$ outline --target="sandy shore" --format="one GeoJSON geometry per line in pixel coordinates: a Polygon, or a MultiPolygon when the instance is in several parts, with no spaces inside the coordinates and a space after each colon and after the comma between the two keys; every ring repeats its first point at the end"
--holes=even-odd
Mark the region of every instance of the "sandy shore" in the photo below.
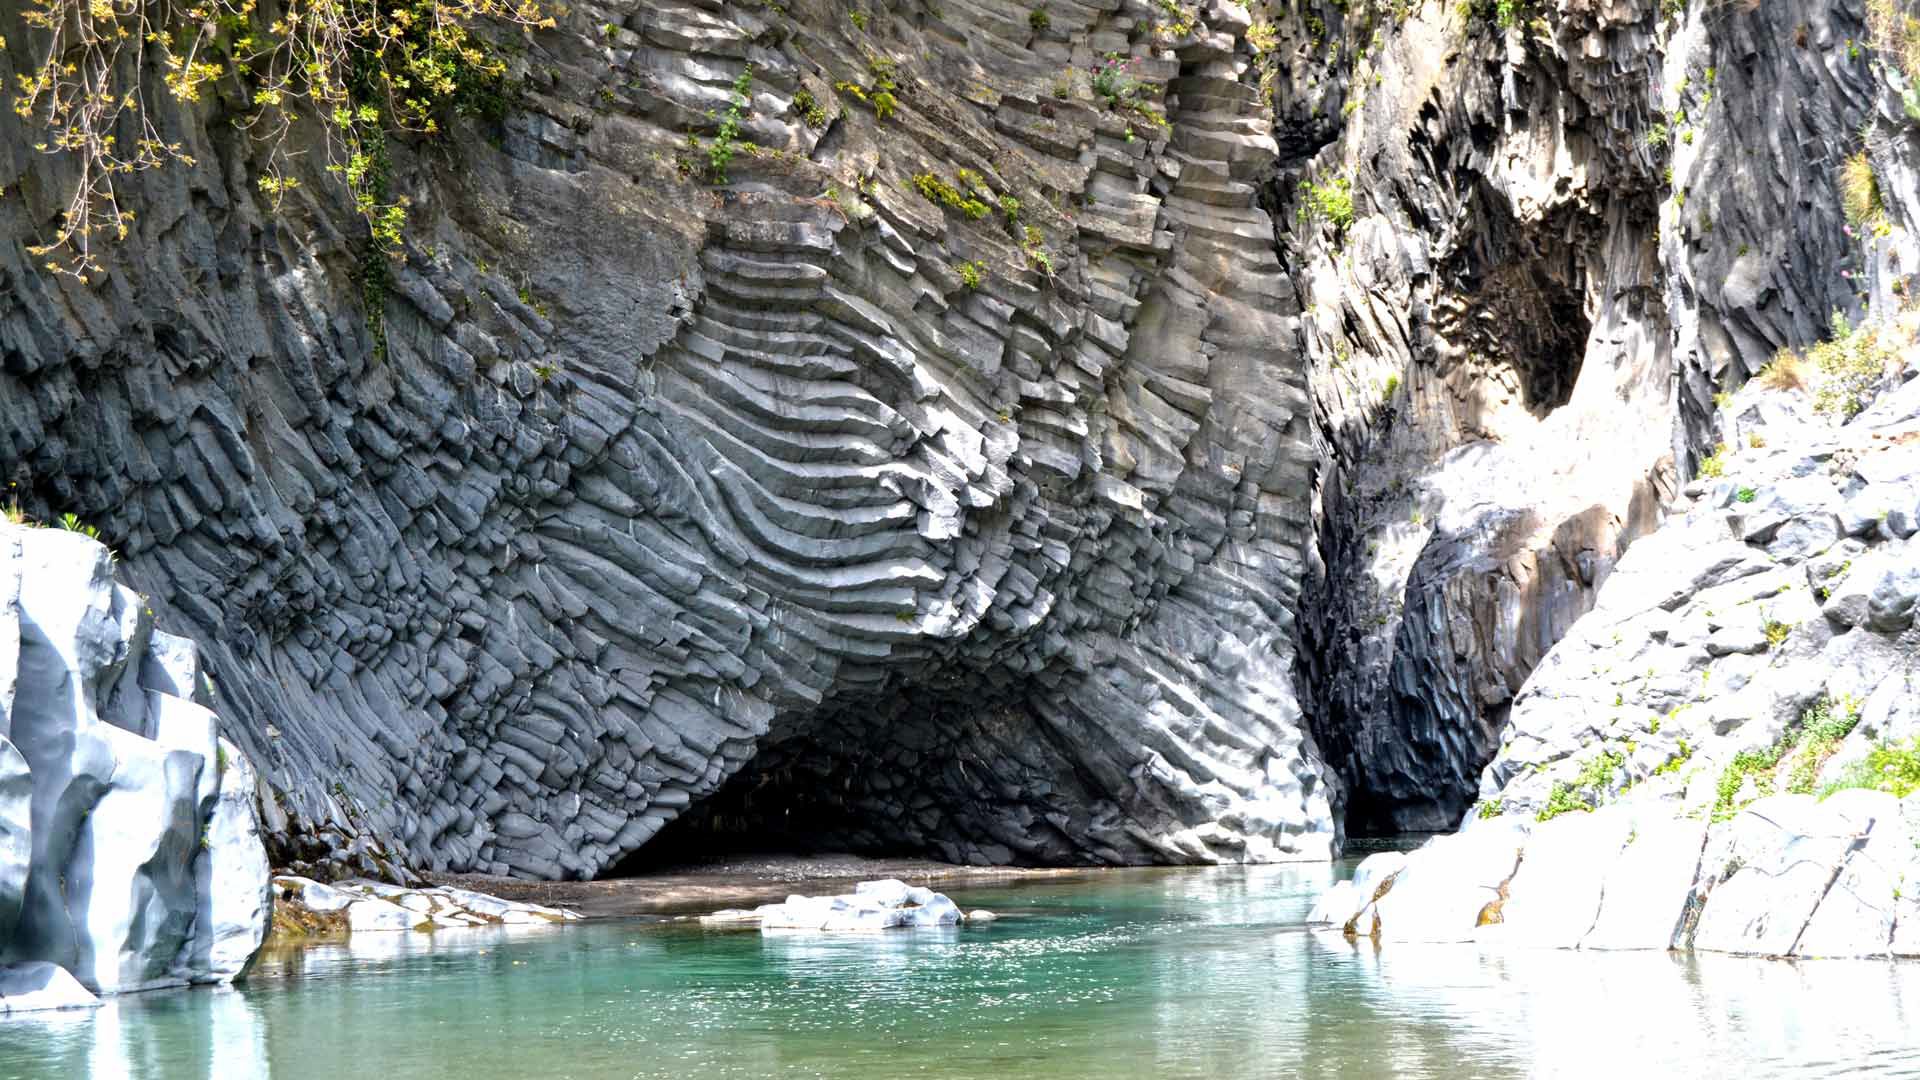
{"type": "Polygon", "coordinates": [[[457,886],[509,899],[569,908],[587,917],[699,913],[782,900],[791,893],[816,894],[844,891],[856,881],[892,877],[914,884],[949,888],[1098,873],[1094,870],[965,867],[916,858],[876,858],[839,854],[808,855],[772,854],[716,856],[652,870],[636,877],[591,881],[541,882],[486,875],[426,875],[432,883],[457,886]]]}

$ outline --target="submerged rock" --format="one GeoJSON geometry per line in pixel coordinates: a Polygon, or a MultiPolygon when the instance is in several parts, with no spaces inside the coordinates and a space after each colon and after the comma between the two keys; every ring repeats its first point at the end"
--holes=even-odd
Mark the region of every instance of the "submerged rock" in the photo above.
{"type": "Polygon", "coordinates": [[[28,987],[33,1000],[72,998],[62,987],[70,980],[98,994],[230,981],[243,973],[266,933],[270,903],[267,862],[255,815],[256,779],[245,756],[220,736],[192,643],[158,632],[143,597],[114,581],[114,558],[101,544],[75,531],[0,525],[0,960],[15,965],[9,984],[28,987]]]}
{"type": "MultiPolygon", "coordinates": [[[[725,910],[701,918],[705,925],[757,925],[763,930],[799,930],[829,932],[868,931],[952,926],[962,921],[961,910],[945,895],[891,878],[858,883],[852,893],[821,897],[789,896],[784,902],[759,906],[751,911],[725,910]]],[[[987,912],[977,912],[967,918],[986,916],[981,921],[991,921],[996,917],[987,912]]]]}

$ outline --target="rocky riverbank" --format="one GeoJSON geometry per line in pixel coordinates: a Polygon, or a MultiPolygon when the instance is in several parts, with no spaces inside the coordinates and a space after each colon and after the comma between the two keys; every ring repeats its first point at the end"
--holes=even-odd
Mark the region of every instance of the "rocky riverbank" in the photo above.
{"type": "Polygon", "coordinates": [[[1718,404],[1721,442],[1664,526],[1635,544],[1600,590],[1595,606],[1546,656],[1517,697],[1497,755],[1482,774],[1480,800],[1457,835],[1438,838],[1411,856],[1376,855],[1322,899],[1313,921],[1383,942],[1484,940],[1575,948],[1671,948],[1781,956],[1911,956],[1920,948],[1920,786],[1920,364],[1911,314],[1839,332],[1835,348],[1811,361],[1791,355],[1718,404]]]}

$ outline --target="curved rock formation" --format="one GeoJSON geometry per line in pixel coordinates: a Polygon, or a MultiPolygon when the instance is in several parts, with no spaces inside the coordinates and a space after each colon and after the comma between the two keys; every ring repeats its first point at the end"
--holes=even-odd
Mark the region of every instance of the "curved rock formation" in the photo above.
{"type": "MultiPolygon", "coordinates": [[[[229,734],[262,768],[275,861],[323,877],[468,870],[546,877],[605,874],[676,823],[662,844],[760,843],[924,850],[961,863],[1181,862],[1325,857],[1340,829],[1443,828],[1467,810],[1525,678],[1589,607],[1630,544],[1649,533],[1713,439],[1709,406],[1783,347],[1817,339],[1831,310],[1885,309],[1904,294],[1915,177],[1911,138],[1868,140],[1892,236],[1869,252],[1844,232],[1835,175],[1869,117],[1900,131],[1904,78],[1869,54],[1864,3],[1505,5],[1360,3],[1252,11],[1224,0],[1107,0],[1027,9],[996,0],[869,6],[614,0],[566,6],[559,27],[505,42],[518,94],[502,120],[450,117],[442,136],[390,140],[391,194],[409,205],[404,252],[380,254],[312,145],[278,206],[257,188],[259,146],[231,122],[251,96],[232,79],[168,122],[195,163],[126,177],[122,195],[144,209],[104,278],[85,286],[40,272],[22,246],[0,250],[0,468],[29,512],[97,524],[161,614],[203,643],[229,734]]],[[[45,235],[72,180],[11,113],[0,121],[0,223],[12,237],[45,235]]]]}
{"type": "MultiPolygon", "coordinates": [[[[1334,839],[1325,781],[1294,696],[1293,632],[1312,458],[1291,299],[1256,187],[1276,153],[1239,7],[1210,7],[1177,30],[1146,0],[1057,10],[1042,32],[1010,4],[876,12],[862,28],[833,8],[634,1],[574,7],[562,29],[524,41],[524,100],[501,127],[460,123],[450,147],[394,145],[396,187],[412,200],[409,246],[367,323],[349,270],[357,257],[335,189],[315,175],[276,217],[254,188],[247,144],[209,103],[178,132],[201,164],[130,179],[148,208],[105,283],[77,288],[0,252],[0,457],[29,509],[68,508],[103,529],[159,610],[204,641],[230,727],[276,791],[276,859],[388,874],[413,866],[551,876],[599,873],[725,784],[836,792],[817,830],[983,862],[1252,860],[1327,856],[1334,839]],[[719,185],[684,133],[712,134],[737,76],[752,67],[740,148],[719,185]],[[1107,101],[1089,81],[1107,53],[1131,57],[1134,87],[1107,101]],[[898,106],[872,108],[883,78],[898,106]]],[[[2,221],[23,236],[49,220],[56,166],[24,158],[20,128],[0,126],[2,221]]]]}
{"type": "Polygon", "coordinates": [[[156,631],[142,597],[113,581],[113,559],[100,544],[76,532],[0,525],[0,966],[0,990],[17,998],[0,1009],[71,1006],[74,996],[58,989],[70,979],[45,971],[54,963],[96,993],[232,980],[244,970],[265,935],[270,911],[266,857],[255,818],[256,778],[242,753],[218,736],[191,642],[156,631]]]}

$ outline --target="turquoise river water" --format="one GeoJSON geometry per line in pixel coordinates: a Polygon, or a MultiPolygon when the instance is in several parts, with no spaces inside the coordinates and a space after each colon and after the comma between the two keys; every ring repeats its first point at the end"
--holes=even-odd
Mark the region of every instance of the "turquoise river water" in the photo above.
{"type": "Polygon", "coordinates": [[[964,908],[988,907],[1007,916],[989,927],[824,938],[701,930],[685,922],[605,919],[567,927],[377,935],[273,957],[240,989],[165,992],[121,998],[95,1013],[0,1019],[0,1077],[332,1080],[801,1077],[1116,1080],[1139,1077],[1722,1077],[1920,1075],[1920,963],[1786,962],[1707,957],[1355,945],[1302,928],[1312,897],[1343,869],[1318,866],[1119,871],[952,892],[964,908]]]}

